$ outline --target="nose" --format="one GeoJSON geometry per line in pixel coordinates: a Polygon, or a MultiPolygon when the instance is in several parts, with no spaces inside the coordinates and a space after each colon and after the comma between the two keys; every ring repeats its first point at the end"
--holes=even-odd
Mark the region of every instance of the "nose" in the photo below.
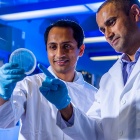
{"type": "Polygon", "coordinates": [[[114,35],[114,34],[110,28],[107,28],[105,32],[105,37],[107,41],[111,41],[113,39],[114,35]]]}
{"type": "Polygon", "coordinates": [[[60,47],[58,47],[56,53],[56,57],[60,58],[61,57],[65,56],[65,54],[64,50],[60,47]]]}

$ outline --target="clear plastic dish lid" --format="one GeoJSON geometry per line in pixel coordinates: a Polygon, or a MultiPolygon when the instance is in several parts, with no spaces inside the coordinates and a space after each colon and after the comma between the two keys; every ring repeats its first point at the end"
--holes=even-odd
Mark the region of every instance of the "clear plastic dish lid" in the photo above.
{"type": "Polygon", "coordinates": [[[35,70],[36,66],[36,58],[34,54],[29,50],[24,48],[20,48],[18,49],[17,49],[11,53],[9,60],[10,63],[16,63],[20,66],[19,67],[24,69],[25,70],[25,74],[29,75],[30,74],[35,70]]]}

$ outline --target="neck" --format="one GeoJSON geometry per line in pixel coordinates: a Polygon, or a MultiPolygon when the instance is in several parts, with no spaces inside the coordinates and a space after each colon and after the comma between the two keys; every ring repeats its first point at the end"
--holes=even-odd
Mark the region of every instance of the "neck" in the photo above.
{"type": "Polygon", "coordinates": [[[54,72],[57,77],[62,80],[68,82],[72,82],[74,80],[75,72],[73,70],[73,72],[59,73],[54,72]]]}
{"type": "Polygon", "coordinates": [[[127,54],[130,60],[130,61],[134,61],[134,60],[135,56],[134,58],[135,54],[131,55],[127,54]]]}
{"type": "Polygon", "coordinates": [[[130,61],[134,61],[135,57],[135,55],[137,51],[139,48],[137,49],[132,53],[133,52],[129,53],[126,53],[128,56],[130,60],[130,61]]]}

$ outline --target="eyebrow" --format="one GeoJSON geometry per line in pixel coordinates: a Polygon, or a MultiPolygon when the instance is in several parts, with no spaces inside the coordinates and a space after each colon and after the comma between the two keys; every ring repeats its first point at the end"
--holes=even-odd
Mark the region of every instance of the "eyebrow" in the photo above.
{"type": "MultiPolygon", "coordinates": [[[[105,21],[104,24],[106,26],[108,26],[111,20],[113,20],[117,18],[118,17],[111,17],[105,21]]],[[[99,27],[99,30],[102,32],[104,28],[103,27],[99,27]]]]}
{"type": "MultiPolygon", "coordinates": [[[[71,41],[64,41],[66,42],[62,42],[61,44],[72,43],[74,42],[71,41]]],[[[52,42],[51,42],[46,45],[51,45],[56,44],[58,43],[52,42]]]]}
{"type": "Polygon", "coordinates": [[[54,42],[49,42],[51,43],[47,43],[47,45],[52,45],[57,43],[54,42]]]}
{"type": "Polygon", "coordinates": [[[70,41],[61,42],[64,44],[67,43],[74,43],[71,41],[70,41]]]}

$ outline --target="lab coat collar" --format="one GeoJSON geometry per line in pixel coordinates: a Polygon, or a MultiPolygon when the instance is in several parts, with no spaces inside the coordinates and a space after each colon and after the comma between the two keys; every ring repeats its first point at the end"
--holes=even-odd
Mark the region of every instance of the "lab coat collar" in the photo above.
{"type": "Polygon", "coordinates": [[[119,58],[116,63],[115,63],[113,67],[110,68],[109,73],[114,81],[115,82],[116,82],[118,83],[114,86],[117,86],[118,92],[119,93],[123,96],[123,94],[125,94],[127,90],[131,88],[133,86],[132,82],[133,84],[133,79],[134,81],[136,77],[140,71],[140,58],[138,58],[138,60],[128,80],[125,85],[124,87],[122,72],[122,68],[123,64],[122,63],[121,58],[119,58]]]}
{"type": "MultiPolygon", "coordinates": [[[[137,75],[140,71],[140,57],[139,57],[136,64],[135,64],[134,68],[131,73],[129,79],[128,77],[128,82],[127,80],[126,85],[130,83],[130,81],[132,81],[132,80],[136,78],[137,75]]],[[[132,82],[131,82],[131,83],[132,83],[132,82]]]]}
{"type": "MultiPolygon", "coordinates": [[[[125,60],[121,60],[125,58],[125,54],[122,54],[122,55],[117,61],[114,65],[109,71],[110,74],[115,81],[116,79],[116,82],[119,81],[118,84],[121,88],[122,87],[124,86],[122,73],[123,61],[125,60]]],[[[140,73],[140,57],[139,57],[133,70],[126,84],[125,83],[125,88],[128,82],[129,83],[132,79],[134,76],[138,74],[139,71],[140,73]]],[[[137,59],[136,56],[137,58],[138,53],[140,53],[140,48],[139,48],[136,53],[137,55],[135,55],[135,59],[137,59]]]]}
{"type": "MultiPolygon", "coordinates": [[[[62,80],[64,82],[70,84],[76,83],[80,84],[84,84],[84,82],[85,82],[83,77],[81,73],[76,71],[75,72],[75,76],[73,82],[66,82],[62,80]]],[[[58,78],[54,73],[51,66],[49,66],[48,69],[55,78],[58,78]]],[[[46,76],[44,74],[40,74],[43,75],[40,77],[44,78],[46,76]]]]}
{"type": "MultiPolygon", "coordinates": [[[[136,63],[133,70],[132,69],[132,74],[131,72],[130,76],[127,81],[125,85],[126,88],[127,84],[129,84],[131,80],[135,78],[134,77],[140,72],[140,48],[136,51],[135,56],[135,60],[132,62],[136,63]]],[[[122,57],[120,58],[122,63],[126,62],[124,60],[124,58],[126,58],[125,55],[127,54],[122,54],[122,57]]],[[[127,61],[128,60],[126,60],[126,61],[127,61]]],[[[129,85],[129,86],[130,86],[131,85],[129,85]]]]}
{"type": "Polygon", "coordinates": [[[111,76],[115,83],[118,83],[116,85],[118,86],[118,90],[119,88],[121,92],[124,87],[124,85],[122,73],[122,63],[120,59],[118,59],[116,63],[115,62],[114,66],[111,67],[109,71],[110,76],[111,76]]]}

